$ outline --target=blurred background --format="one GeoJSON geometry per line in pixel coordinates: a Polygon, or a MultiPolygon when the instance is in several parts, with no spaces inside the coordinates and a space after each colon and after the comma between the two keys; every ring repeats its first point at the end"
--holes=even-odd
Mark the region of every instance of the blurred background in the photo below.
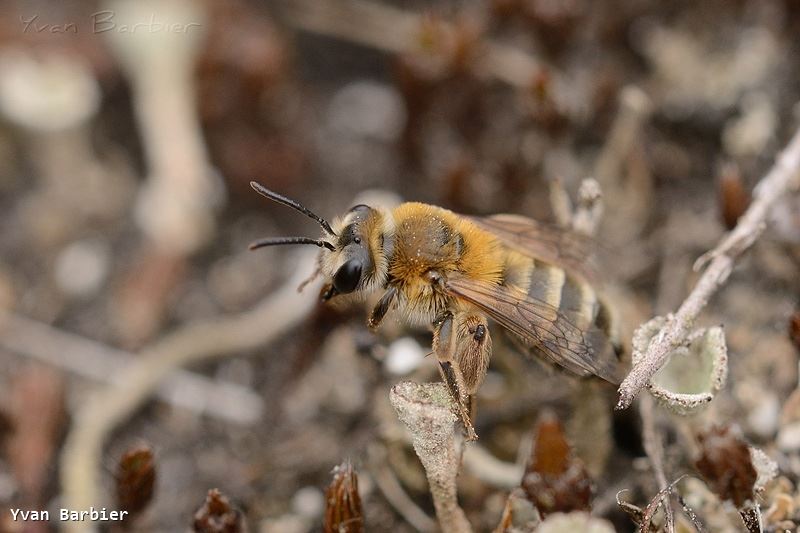
{"type": "MultiPolygon", "coordinates": [[[[358,474],[365,523],[368,531],[411,531],[431,529],[433,510],[423,472],[388,402],[388,388],[399,379],[438,380],[429,352],[430,334],[389,320],[377,335],[366,330],[366,306],[318,306],[316,285],[297,295],[294,288],[314,270],[314,251],[285,247],[248,252],[247,245],[261,236],[318,235],[315,223],[252,192],[251,179],[298,200],[329,220],[344,212],[365,192],[372,202],[424,201],[469,214],[516,213],[558,223],[553,207],[576,196],[581,179],[594,176],[602,187],[605,213],[597,240],[610,258],[607,275],[627,344],[636,325],[677,308],[696,279],[691,263],[714,245],[748,205],[752,188],[799,124],[800,8],[795,1],[501,0],[486,2],[343,0],[257,1],[253,0],[7,1],[0,4],[0,464],[0,531],[52,531],[69,524],[13,522],[5,508],[50,509],[79,504],[131,509],[137,516],[125,526],[134,531],[188,531],[210,488],[219,488],[255,532],[320,531],[332,468],[349,458],[358,474]]],[[[772,526],[794,518],[800,469],[800,397],[791,396],[797,385],[800,201],[790,196],[772,214],[773,229],[744,260],[702,320],[726,326],[731,363],[729,384],[707,410],[689,420],[658,410],[669,479],[692,471],[692,432],[705,425],[737,423],[744,437],[766,450],[781,468],[780,484],[761,501],[766,510],[780,497],[788,510],[772,515],[772,526]]],[[[658,490],[642,447],[638,414],[592,415],[573,380],[518,356],[498,334],[491,370],[482,389],[476,426],[484,456],[468,460],[459,482],[460,499],[476,531],[493,530],[527,459],[537,419],[545,408],[555,413],[595,481],[594,510],[622,532],[635,528],[614,501],[618,490],[629,489],[625,499],[643,507],[658,490]]],[[[739,521],[697,477],[683,491],[713,531],[738,531],[739,521]]]]}

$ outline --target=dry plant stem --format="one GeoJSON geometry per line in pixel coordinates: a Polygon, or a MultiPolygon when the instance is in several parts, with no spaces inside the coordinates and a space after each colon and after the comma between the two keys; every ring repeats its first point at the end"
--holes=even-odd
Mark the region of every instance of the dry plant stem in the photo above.
{"type": "Polygon", "coordinates": [[[202,31],[206,14],[204,4],[187,0],[140,0],[133,2],[106,0],[105,5],[123,23],[133,25],[147,21],[151,15],[194,25],[184,33],[153,32],[145,37],[130,33],[110,32],[106,34],[118,60],[129,77],[133,92],[133,102],[147,158],[149,176],[137,206],[137,219],[148,237],[166,250],[177,250],[183,255],[194,252],[207,241],[213,231],[214,221],[210,209],[214,192],[207,152],[197,111],[194,77],[195,64],[204,42],[202,31]]]}
{"type": "Polygon", "coordinates": [[[621,187],[622,170],[623,164],[652,109],[649,98],[638,88],[634,86],[627,86],[622,91],[620,97],[620,108],[609,133],[607,140],[595,164],[594,171],[595,177],[605,191],[615,190],[621,187]]]}
{"type": "Polygon", "coordinates": [[[595,235],[603,215],[603,206],[601,186],[594,178],[586,178],[581,181],[576,205],[574,207],[562,180],[557,177],[551,180],[549,184],[549,200],[557,224],[564,228],[570,228],[574,231],[591,237],[595,235]]]}
{"type": "Polygon", "coordinates": [[[473,531],[457,501],[457,487],[456,483],[461,457],[461,438],[458,443],[454,429],[458,418],[455,414],[455,405],[444,383],[430,383],[421,385],[411,382],[402,382],[393,387],[390,394],[390,400],[400,419],[406,426],[411,434],[413,446],[425,470],[441,530],[445,533],[463,533],[473,531]]]}
{"type": "Polygon", "coordinates": [[[665,363],[670,353],[684,341],[693,323],[710,298],[727,280],[733,268],[735,259],[752,245],[765,229],[767,217],[778,199],[788,192],[798,190],[800,186],[800,131],[798,129],[767,175],[763,177],[754,192],[753,201],[734,229],[711,251],[701,257],[695,265],[696,270],[708,265],[692,291],[674,315],[669,316],[667,324],[652,340],[644,357],[631,371],[619,387],[618,410],[629,407],[633,399],[665,363]]]}
{"type": "MultiPolygon", "coordinates": [[[[658,484],[659,491],[662,491],[669,486],[664,470],[663,463],[663,451],[661,438],[656,432],[654,401],[652,397],[647,395],[640,400],[640,414],[642,421],[642,433],[643,445],[650,462],[658,484]]],[[[667,533],[674,533],[674,519],[669,490],[661,499],[665,515],[665,528],[667,533]]]]}
{"type": "Polygon", "coordinates": [[[573,211],[572,202],[561,178],[555,177],[549,181],[549,195],[550,205],[557,224],[561,227],[566,228],[572,226],[573,211]]]}
{"type": "Polygon", "coordinates": [[[506,489],[518,487],[524,473],[524,468],[522,464],[509,463],[499,460],[484,447],[477,443],[473,443],[464,450],[463,461],[465,470],[488,485],[494,487],[506,489]]]}
{"type": "Polygon", "coordinates": [[[578,194],[578,203],[572,218],[572,226],[575,231],[590,236],[595,235],[601,220],[603,212],[602,194],[600,185],[598,181],[592,178],[586,178],[581,183],[578,194]]]}
{"type": "MultiPolygon", "coordinates": [[[[304,30],[342,39],[391,53],[403,53],[417,49],[418,34],[423,20],[422,16],[380,3],[357,0],[294,0],[283,2],[284,12],[290,24],[304,30]]],[[[475,67],[480,72],[515,87],[528,88],[535,76],[545,66],[522,50],[488,41],[475,67]]],[[[549,64],[546,69],[553,75],[557,73],[549,64]]]]}
{"type": "Polygon", "coordinates": [[[392,507],[413,527],[421,533],[433,532],[437,530],[436,522],[417,506],[404,490],[394,473],[386,464],[386,449],[381,445],[376,444],[369,449],[369,469],[378,488],[392,507]]]}
{"type": "MultiPolygon", "coordinates": [[[[133,354],[103,344],[12,313],[0,313],[0,347],[12,352],[44,362],[83,377],[105,383],[119,384],[127,378],[130,366],[136,362],[133,354]]],[[[198,374],[178,369],[171,374],[155,392],[160,399],[174,406],[215,417],[232,423],[249,425],[254,423],[262,417],[264,406],[260,396],[246,387],[232,383],[217,382],[198,374]]]]}
{"type": "MultiPolygon", "coordinates": [[[[187,364],[243,352],[267,344],[299,324],[316,303],[312,295],[314,287],[299,295],[295,287],[313,270],[315,251],[302,250],[291,263],[296,268],[296,274],[279,290],[265,299],[253,309],[242,314],[189,324],[166,336],[142,352],[119,385],[104,389],[91,396],[75,415],[73,429],[65,443],[61,463],[61,476],[64,507],[72,509],[87,509],[101,504],[100,464],[104,441],[112,431],[146,401],[157,387],[177,369],[187,364]]],[[[93,531],[93,528],[82,522],[65,522],[66,531],[93,531]]]]}
{"type": "Polygon", "coordinates": [[[619,108],[604,145],[594,165],[594,176],[602,188],[606,204],[614,207],[603,220],[605,240],[616,248],[631,253],[638,249],[637,238],[652,212],[652,200],[653,180],[646,164],[642,163],[641,146],[641,133],[648,120],[652,107],[649,99],[643,91],[635,86],[626,86],[621,92],[619,98],[619,108]]]}

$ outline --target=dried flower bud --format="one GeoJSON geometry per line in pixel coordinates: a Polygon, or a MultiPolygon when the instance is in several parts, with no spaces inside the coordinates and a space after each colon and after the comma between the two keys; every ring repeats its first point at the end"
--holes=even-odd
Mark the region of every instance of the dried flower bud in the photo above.
{"type": "Polygon", "coordinates": [[[701,450],[701,456],[695,463],[695,467],[703,476],[714,492],[722,499],[731,501],[740,509],[744,507],[752,500],[758,475],[751,458],[750,448],[731,427],[716,427],[697,436],[701,450]]]}
{"type": "Polygon", "coordinates": [[[141,445],[132,448],[123,454],[119,462],[116,477],[117,500],[119,508],[129,512],[130,517],[137,515],[148,505],[152,498],[155,484],[156,472],[153,451],[148,445],[141,445]]]}
{"type": "Polygon", "coordinates": [[[25,369],[13,378],[10,389],[9,413],[14,429],[8,440],[6,448],[9,467],[18,483],[21,498],[28,501],[37,502],[44,498],[54,455],[58,447],[59,438],[67,420],[65,396],[65,385],[63,376],[55,370],[37,365],[25,369]]]}
{"type": "Polygon", "coordinates": [[[6,439],[13,433],[15,426],[14,422],[11,417],[9,413],[4,410],[0,408],[0,447],[4,446],[6,439]]]}
{"type": "Polygon", "coordinates": [[[193,526],[196,533],[242,533],[246,531],[242,515],[218,489],[210,489],[203,505],[195,514],[193,526]]]}
{"type": "Polygon", "coordinates": [[[573,452],[566,440],[562,426],[553,413],[545,412],[540,418],[536,434],[530,462],[523,477],[522,486],[529,498],[543,516],[556,512],[566,512],[589,509],[593,491],[592,482],[581,460],[574,456],[573,452]]]}
{"type": "Polygon", "coordinates": [[[326,507],[323,527],[324,533],[364,533],[364,522],[361,502],[358,490],[358,478],[350,462],[346,461],[333,469],[333,479],[326,491],[326,507]]]}
{"type": "Polygon", "coordinates": [[[751,200],[750,194],[745,188],[740,174],[738,168],[734,165],[726,165],[718,179],[718,194],[722,220],[728,230],[733,229],[736,225],[739,218],[746,210],[751,200]]]}
{"type": "Polygon", "coordinates": [[[790,318],[789,323],[789,335],[796,348],[796,349],[800,350],[800,310],[794,313],[790,318]]]}

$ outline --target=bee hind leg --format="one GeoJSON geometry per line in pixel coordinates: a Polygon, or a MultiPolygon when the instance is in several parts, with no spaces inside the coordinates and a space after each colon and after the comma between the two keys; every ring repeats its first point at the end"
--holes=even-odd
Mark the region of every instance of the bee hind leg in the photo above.
{"type": "Polygon", "coordinates": [[[491,349],[491,342],[485,316],[462,313],[455,315],[449,313],[435,322],[434,327],[433,353],[437,356],[441,376],[457,406],[457,411],[464,425],[468,440],[476,440],[477,436],[472,422],[475,412],[475,394],[483,381],[487,371],[491,349]]]}

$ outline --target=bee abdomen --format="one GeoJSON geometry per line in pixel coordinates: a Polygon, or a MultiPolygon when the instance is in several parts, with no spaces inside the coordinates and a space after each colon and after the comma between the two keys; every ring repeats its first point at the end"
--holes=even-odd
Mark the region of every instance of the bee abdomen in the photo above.
{"type": "Polygon", "coordinates": [[[618,337],[613,313],[603,298],[599,296],[594,287],[582,280],[568,276],[562,288],[559,310],[564,315],[576,326],[585,331],[600,331],[614,346],[615,351],[619,351],[617,347],[618,337]]]}
{"type": "Polygon", "coordinates": [[[528,295],[534,299],[545,303],[559,310],[562,297],[562,290],[567,278],[565,271],[558,267],[543,262],[535,261],[530,276],[529,284],[527,288],[528,295]]]}
{"type": "Polygon", "coordinates": [[[527,288],[528,296],[543,302],[557,309],[577,327],[584,330],[595,326],[609,337],[611,336],[612,322],[610,313],[591,285],[583,280],[568,273],[560,267],[547,263],[536,261],[530,273],[530,281],[527,288]]]}
{"type": "Polygon", "coordinates": [[[567,275],[561,289],[561,296],[559,304],[559,311],[570,319],[573,324],[582,329],[586,329],[594,323],[599,309],[598,299],[596,293],[588,283],[567,275]]]}

